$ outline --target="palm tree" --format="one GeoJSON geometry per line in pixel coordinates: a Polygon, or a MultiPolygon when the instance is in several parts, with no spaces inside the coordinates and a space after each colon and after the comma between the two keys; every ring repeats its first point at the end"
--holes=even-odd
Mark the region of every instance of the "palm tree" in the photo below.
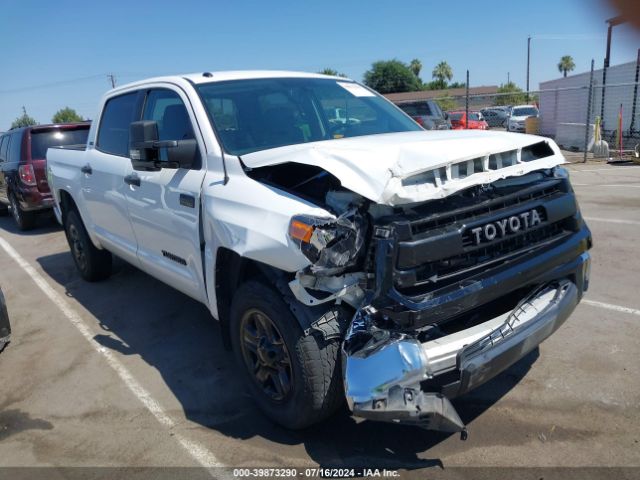
{"type": "Polygon", "coordinates": [[[422,68],[422,63],[417,59],[413,59],[410,63],[409,67],[416,77],[419,77],[420,72],[422,68]]]}
{"type": "Polygon", "coordinates": [[[453,71],[446,61],[441,61],[434,69],[432,73],[432,77],[437,80],[435,81],[441,89],[445,88],[447,84],[453,77],[453,71]]]}
{"type": "Polygon", "coordinates": [[[567,75],[567,72],[573,71],[575,68],[575,64],[572,57],[569,55],[564,55],[566,56],[562,56],[560,61],[557,66],[559,71],[562,72],[564,77],[568,76],[567,75]]]}

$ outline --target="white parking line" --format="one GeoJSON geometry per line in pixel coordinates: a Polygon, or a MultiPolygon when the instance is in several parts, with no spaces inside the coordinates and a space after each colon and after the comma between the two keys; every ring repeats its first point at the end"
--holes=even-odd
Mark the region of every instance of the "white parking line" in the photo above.
{"type": "Polygon", "coordinates": [[[585,299],[583,299],[582,303],[593,306],[615,311],[625,313],[636,315],[640,316],[640,310],[602,302],[585,299]]]}
{"type": "Polygon", "coordinates": [[[640,173],[640,167],[636,166],[622,166],[618,167],[607,168],[593,169],[577,169],[571,168],[571,173],[594,172],[611,172],[615,173],[619,170],[626,169],[635,169],[639,171],[640,173]]]}
{"type": "Polygon", "coordinates": [[[590,184],[576,183],[572,182],[572,186],[581,186],[602,187],[613,187],[617,188],[621,187],[636,188],[640,188],[640,185],[624,184],[590,184]]]}
{"type": "MultiPolygon", "coordinates": [[[[103,356],[107,363],[117,374],[129,389],[141,402],[160,424],[169,429],[174,429],[178,423],[168,415],[161,406],[118,359],[112,351],[100,345],[93,340],[94,335],[79,315],[60,294],[55,291],[47,282],[5,239],[0,238],[0,245],[11,258],[25,271],[42,291],[60,310],[90,344],[94,350],[103,356]]],[[[215,456],[212,452],[200,444],[188,439],[175,431],[173,436],[189,454],[203,467],[220,467],[224,466],[215,456]]]]}
{"type": "Polygon", "coordinates": [[[588,221],[603,222],[619,224],[636,225],[640,225],[640,221],[629,220],[621,219],[610,218],[592,217],[584,217],[584,219],[588,221]]]}

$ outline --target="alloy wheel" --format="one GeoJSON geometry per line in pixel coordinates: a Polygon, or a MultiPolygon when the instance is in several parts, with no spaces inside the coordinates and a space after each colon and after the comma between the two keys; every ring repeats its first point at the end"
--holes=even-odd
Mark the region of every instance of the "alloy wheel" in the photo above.
{"type": "Polygon", "coordinates": [[[79,232],[77,228],[74,224],[69,224],[69,237],[71,249],[74,257],[77,263],[80,270],[84,271],[87,266],[87,262],[86,251],[79,232]]]}
{"type": "Polygon", "coordinates": [[[246,310],[240,322],[242,355],[246,366],[252,378],[266,395],[273,401],[278,402],[284,401],[291,392],[292,382],[292,372],[291,359],[283,338],[273,321],[262,311],[255,309],[246,310]]]}

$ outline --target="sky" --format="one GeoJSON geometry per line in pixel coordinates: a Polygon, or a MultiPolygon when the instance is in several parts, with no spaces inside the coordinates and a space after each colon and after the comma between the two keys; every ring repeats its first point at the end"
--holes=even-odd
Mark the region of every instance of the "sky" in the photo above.
{"type": "MultiPolygon", "coordinates": [[[[464,81],[466,69],[470,71],[470,86],[498,85],[510,80],[525,88],[527,36],[531,35],[531,90],[541,82],[561,76],[556,67],[561,55],[573,56],[577,73],[588,71],[592,57],[601,68],[605,52],[607,20],[617,14],[605,0],[420,1],[300,0],[172,0],[117,0],[84,2],[61,0],[3,0],[0,12],[1,51],[0,60],[0,131],[8,129],[23,107],[40,123],[47,123],[58,109],[69,106],[86,118],[95,118],[100,98],[111,86],[107,74],[113,74],[118,85],[152,76],[222,70],[271,69],[318,71],[328,66],[360,82],[374,61],[396,58],[407,63],[416,58],[423,62],[422,79],[429,82],[434,65],[444,60],[452,66],[455,81],[464,81]]],[[[635,61],[640,43],[640,33],[624,25],[614,28],[611,65],[635,61]]]]}

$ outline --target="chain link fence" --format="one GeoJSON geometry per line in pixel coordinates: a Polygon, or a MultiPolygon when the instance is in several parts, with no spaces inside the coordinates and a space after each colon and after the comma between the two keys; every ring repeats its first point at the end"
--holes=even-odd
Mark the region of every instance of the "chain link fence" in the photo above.
{"type": "Polygon", "coordinates": [[[469,111],[483,111],[491,129],[504,129],[508,120],[498,118],[493,114],[491,119],[485,114],[499,106],[510,106],[528,104],[537,106],[539,110],[538,122],[532,122],[526,132],[551,137],[564,149],[579,152],[588,152],[595,157],[602,157],[609,160],[637,158],[640,153],[640,54],[638,61],[610,67],[605,72],[601,69],[541,83],[539,90],[519,93],[474,93],[475,88],[466,94],[430,96],[446,111],[464,110],[468,107],[469,111]]]}

